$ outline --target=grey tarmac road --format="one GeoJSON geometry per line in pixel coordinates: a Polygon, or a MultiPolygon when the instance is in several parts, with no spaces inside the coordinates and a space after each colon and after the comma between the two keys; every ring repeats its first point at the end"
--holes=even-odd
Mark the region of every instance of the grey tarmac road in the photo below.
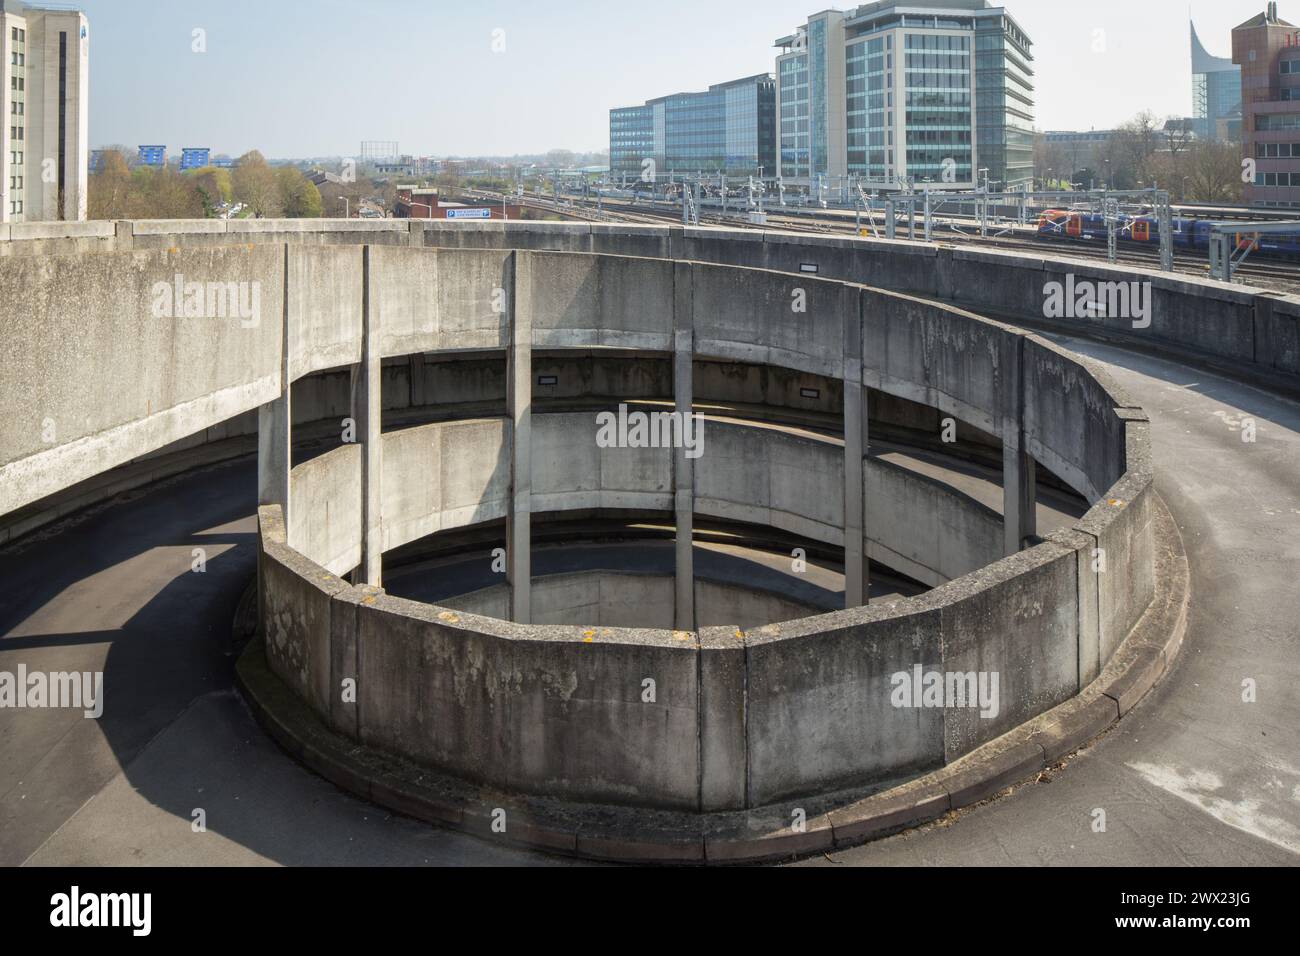
{"type": "MultiPolygon", "coordinates": [[[[0,669],[104,670],[108,691],[104,718],[96,723],[66,711],[0,711],[0,864],[273,865],[277,864],[566,865],[567,861],[513,850],[406,820],[350,798],[289,760],[261,733],[232,691],[229,625],[235,604],[255,565],[252,464],[246,461],[194,473],[81,517],[63,530],[0,553],[0,669]],[[206,573],[190,572],[195,547],[207,553],[206,573]],[[203,811],[204,832],[195,832],[195,810],[203,811]]],[[[1294,865],[1300,862],[1300,404],[1155,358],[1084,341],[1058,338],[1060,344],[1100,360],[1152,417],[1160,491],[1179,524],[1190,559],[1192,592],[1186,641],[1176,669],[1124,722],[1044,782],[1032,783],[937,825],[799,865],[1294,865]],[[1256,685],[1256,702],[1242,701],[1245,680],[1256,685]],[[1255,423],[1257,442],[1242,442],[1249,419],[1255,423]]]]}

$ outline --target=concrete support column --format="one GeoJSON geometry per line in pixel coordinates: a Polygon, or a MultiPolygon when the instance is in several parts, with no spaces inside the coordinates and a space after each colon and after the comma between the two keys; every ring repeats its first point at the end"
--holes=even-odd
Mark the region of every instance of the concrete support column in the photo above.
{"type": "Polygon", "coordinates": [[[1008,338],[1005,352],[1006,390],[1003,396],[1004,410],[1003,434],[1004,550],[1006,557],[1019,553],[1027,539],[1036,535],[1036,461],[1025,452],[1024,415],[1024,336],[1012,333],[1008,338]]]}
{"type": "Polygon", "coordinates": [[[510,342],[508,347],[507,400],[511,426],[511,491],[507,520],[507,574],[511,603],[511,619],[518,624],[531,624],[531,475],[532,317],[530,283],[532,261],[529,253],[516,251],[510,255],[503,278],[503,287],[507,295],[510,342]]]}
{"type": "MultiPolygon", "coordinates": [[[[675,586],[675,629],[682,631],[696,631],[693,550],[694,479],[694,460],[688,457],[686,447],[678,447],[674,452],[675,519],[676,535],[675,586]]],[[[675,410],[686,429],[693,411],[694,306],[693,291],[693,268],[690,264],[678,262],[674,264],[674,386],[675,410]]]]}
{"type": "MultiPolygon", "coordinates": [[[[292,433],[291,373],[289,359],[288,312],[289,294],[288,245],[284,249],[284,276],[282,309],[280,313],[281,339],[280,374],[281,397],[259,408],[258,449],[258,506],[281,505],[287,541],[294,543],[289,539],[290,517],[290,484],[292,433]]],[[[123,227],[130,223],[118,223],[119,238],[123,227]]]]}
{"type": "Polygon", "coordinates": [[[409,356],[409,398],[412,409],[424,406],[428,400],[426,396],[426,371],[427,367],[426,358],[423,353],[417,353],[409,356]]]}
{"type": "Polygon", "coordinates": [[[378,315],[372,292],[371,248],[365,245],[362,249],[362,302],[363,338],[362,357],[353,377],[352,404],[357,437],[362,444],[362,562],[360,568],[360,579],[356,583],[378,588],[382,587],[382,535],[381,514],[382,460],[382,412],[381,391],[382,369],[378,315]]]}
{"type": "Polygon", "coordinates": [[[845,287],[842,297],[843,330],[844,436],[844,527],[845,609],[866,606],[870,601],[869,563],[864,554],[865,506],[864,459],[868,445],[868,418],[865,405],[866,393],[862,383],[862,317],[863,299],[859,290],[845,287]]]}
{"type": "Polygon", "coordinates": [[[119,220],[114,222],[114,239],[113,250],[119,252],[130,251],[134,250],[134,222],[127,220],[119,220]]]}
{"type": "Polygon", "coordinates": [[[283,508],[287,534],[290,500],[291,436],[291,410],[290,389],[286,381],[280,398],[259,408],[258,457],[258,506],[278,504],[283,508]]]}

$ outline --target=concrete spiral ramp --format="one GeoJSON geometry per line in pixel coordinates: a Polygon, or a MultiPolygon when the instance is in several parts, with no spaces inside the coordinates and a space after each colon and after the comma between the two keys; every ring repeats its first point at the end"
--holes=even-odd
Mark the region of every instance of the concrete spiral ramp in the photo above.
{"type": "MultiPolygon", "coordinates": [[[[258,477],[250,435],[210,430],[205,441],[117,469],[95,488],[85,485],[19,513],[18,536],[0,551],[0,670],[104,671],[109,702],[99,722],[61,711],[0,712],[0,862],[11,864],[435,863],[562,862],[556,858],[427,826],[351,798],[294,763],[263,734],[233,689],[232,626],[256,569],[258,477]],[[193,548],[204,548],[208,570],[192,573],[193,548]],[[194,832],[192,814],[202,808],[207,832],[194,832]]],[[[1032,864],[1289,864],[1300,856],[1300,762],[1295,756],[1300,713],[1300,596],[1295,587],[1300,548],[1300,407],[1288,396],[1287,343],[1269,340],[1280,360],[1265,369],[1248,367],[1264,353],[1212,354],[1197,341],[1177,350],[1082,323],[1074,334],[1052,333],[1056,345],[1096,361],[1150,417],[1157,487],[1185,548],[1190,576],[1181,655],[1153,691],[1105,736],[994,801],[949,814],[925,828],[829,855],[837,863],[1032,864]],[[1254,701],[1243,700],[1243,682],[1254,682],[1254,701]]],[[[30,244],[76,242],[82,255],[123,240],[123,223],[96,236],[31,236],[30,244]]],[[[900,274],[878,284],[962,298],[954,288],[927,290],[900,274]]],[[[999,320],[1039,323],[1007,295],[999,320]]],[[[149,245],[149,230],[136,223],[135,248],[149,245]]]]}

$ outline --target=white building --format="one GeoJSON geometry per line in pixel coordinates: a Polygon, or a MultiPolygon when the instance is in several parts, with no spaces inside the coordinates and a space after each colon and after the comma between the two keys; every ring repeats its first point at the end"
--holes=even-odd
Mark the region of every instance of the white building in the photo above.
{"type": "Polygon", "coordinates": [[[986,183],[997,189],[1014,189],[1032,184],[1034,110],[1031,41],[1007,10],[986,0],[878,0],[847,11],[827,10],[813,15],[795,33],[777,40],[778,163],[782,177],[793,182],[849,176],[884,183],[906,180],[963,189],[986,183]]]}
{"type": "Polygon", "coordinates": [[[14,0],[0,0],[0,110],[6,120],[0,128],[0,223],[86,219],[87,213],[88,171],[88,21],[80,11],[43,9],[14,0]]]}

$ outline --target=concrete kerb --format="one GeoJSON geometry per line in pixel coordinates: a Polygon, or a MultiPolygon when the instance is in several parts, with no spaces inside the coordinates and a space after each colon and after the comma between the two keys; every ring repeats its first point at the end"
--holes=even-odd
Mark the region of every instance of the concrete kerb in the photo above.
{"type": "MultiPolygon", "coordinates": [[[[332,731],[269,668],[260,636],[249,644],[237,665],[237,685],[258,721],[285,751],[342,789],[404,815],[504,843],[599,860],[663,864],[728,864],[773,861],[853,846],[925,824],[985,801],[1062,763],[1113,727],[1171,669],[1185,634],[1189,576],[1181,538],[1163,502],[1158,502],[1158,580],[1163,583],[1157,599],[1100,677],[1079,695],[943,768],[885,789],[856,796],[842,793],[797,805],[789,801],[754,810],[703,815],[532,799],[473,785],[360,746],[332,731]],[[506,832],[496,832],[492,826],[494,811],[505,810],[506,832]],[[791,827],[794,810],[805,810],[803,831],[791,827]]],[[[748,635],[713,629],[700,643],[746,644],[748,635]]]]}

